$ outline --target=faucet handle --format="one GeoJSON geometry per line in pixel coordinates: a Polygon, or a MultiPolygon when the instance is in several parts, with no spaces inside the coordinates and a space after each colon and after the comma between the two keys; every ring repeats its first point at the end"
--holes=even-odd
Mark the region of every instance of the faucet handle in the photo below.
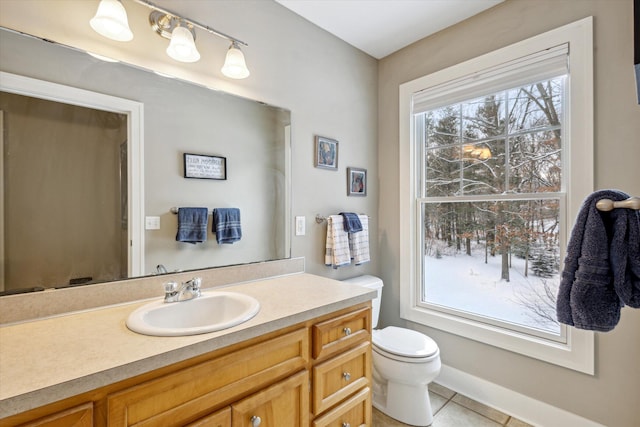
{"type": "Polygon", "coordinates": [[[172,293],[177,292],[178,288],[178,283],[174,281],[170,281],[165,283],[164,284],[165,293],[172,293]]]}
{"type": "Polygon", "coordinates": [[[200,290],[202,280],[200,277],[196,277],[191,280],[193,290],[200,290]]]}

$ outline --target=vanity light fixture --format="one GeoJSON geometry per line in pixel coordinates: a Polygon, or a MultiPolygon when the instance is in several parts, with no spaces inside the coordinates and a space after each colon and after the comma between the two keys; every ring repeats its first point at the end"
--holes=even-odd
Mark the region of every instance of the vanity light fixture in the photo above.
{"type": "Polygon", "coordinates": [[[130,29],[128,23],[127,15],[123,5],[119,0],[101,0],[95,16],[90,21],[90,26],[98,33],[110,39],[118,41],[129,41],[133,39],[133,34],[130,29]]]}
{"type": "Polygon", "coordinates": [[[244,56],[237,43],[233,41],[227,52],[224,64],[221,71],[225,76],[236,79],[243,79],[249,76],[250,73],[246,65],[244,56]]]}
{"type": "Polygon", "coordinates": [[[177,25],[172,32],[170,43],[166,51],[169,56],[175,60],[182,62],[196,62],[200,59],[200,55],[195,45],[194,37],[190,29],[177,25]]]}
{"type": "MultiPolygon", "coordinates": [[[[247,46],[247,43],[207,26],[160,7],[146,0],[130,0],[154,10],[149,14],[149,22],[153,30],[161,36],[170,40],[170,44],[166,51],[171,58],[183,62],[196,62],[201,58],[195,44],[195,27],[209,33],[230,41],[231,45],[228,49],[224,65],[221,70],[225,76],[236,79],[246,78],[250,75],[240,45],[247,46]]],[[[126,12],[120,0],[101,0],[96,16],[91,20],[91,27],[100,34],[111,39],[121,41],[131,40],[133,36],[128,28],[126,12]],[[94,23],[106,19],[107,12],[114,14],[111,10],[116,11],[117,20],[112,15],[108,15],[110,19],[109,23],[116,22],[124,22],[126,27],[130,34],[130,38],[116,38],[99,29],[94,23]]]]}

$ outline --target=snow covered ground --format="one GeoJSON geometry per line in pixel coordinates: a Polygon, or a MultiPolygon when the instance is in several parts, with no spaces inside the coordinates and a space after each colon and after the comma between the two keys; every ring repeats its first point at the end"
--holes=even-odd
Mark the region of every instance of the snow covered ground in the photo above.
{"type": "Polygon", "coordinates": [[[488,257],[488,264],[484,263],[484,249],[480,250],[476,247],[471,256],[464,254],[444,255],[440,258],[425,256],[425,279],[428,286],[426,294],[427,302],[457,309],[525,326],[541,329],[554,334],[560,334],[559,326],[551,322],[545,322],[528,307],[537,298],[537,294],[544,294],[542,279],[552,287],[554,297],[558,288],[559,278],[558,273],[549,278],[542,278],[532,275],[530,261],[528,278],[524,276],[525,260],[513,256],[509,282],[501,280],[501,256],[488,257]],[[532,289],[540,289],[537,293],[532,289]]]}

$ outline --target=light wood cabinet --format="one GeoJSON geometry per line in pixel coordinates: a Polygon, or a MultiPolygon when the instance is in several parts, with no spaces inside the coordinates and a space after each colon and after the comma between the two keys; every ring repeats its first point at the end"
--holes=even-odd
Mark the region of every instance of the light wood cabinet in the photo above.
{"type": "Polygon", "coordinates": [[[187,360],[149,372],[7,418],[0,419],[0,426],[95,427],[155,426],[222,427],[316,427],[371,426],[371,322],[370,303],[364,303],[294,325],[187,360]]]}
{"type": "Polygon", "coordinates": [[[205,417],[195,422],[189,424],[184,427],[231,427],[231,407],[227,407],[223,409],[205,417]]]}
{"type": "Polygon", "coordinates": [[[93,404],[89,402],[84,404],[59,412],[50,415],[21,425],[25,427],[93,427],[93,404]]]}
{"type": "Polygon", "coordinates": [[[303,371],[260,392],[232,405],[232,427],[305,427],[309,425],[308,392],[309,376],[307,371],[303,371]]]}
{"type": "Polygon", "coordinates": [[[312,371],[312,408],[314,416],[313,427],[371,426],[371,385],[372,367],[371,344],[371,312],[368,306],[360,309],[351,311],[317,323],[312,326],[312,353],[314,360],[312,371]]]}
{"type": "Polygon", "coordinates": [[[354,395],[319,417],[314,420],[313,427],[363,427],[372,425],[371,392],[368,387],[361,390],[354,395]]]}
{"type": "Polygon", "coordinates": [[[134,426],[155,426],[159,427],[180,426],[210,412],[214,408],[231,403],[244,395],[261,389],[280,378],[304,368],[309,360],[308,353],[308,333],[306,328],[302,328],[260,344],[253,345],[237,351],[161,377],[111,395],[107,397],[109,427],[134,426]]]}
{"type": "Polygon", "coordinates": [[[319,360],[330,356],[351,347],[355,344],[365,341],[370,341],[371,333],[371,316],[370,309],[366,308],[362,308],[312,325],[313,345],[313,349],[312,354],[314,359],[319,360]]]}

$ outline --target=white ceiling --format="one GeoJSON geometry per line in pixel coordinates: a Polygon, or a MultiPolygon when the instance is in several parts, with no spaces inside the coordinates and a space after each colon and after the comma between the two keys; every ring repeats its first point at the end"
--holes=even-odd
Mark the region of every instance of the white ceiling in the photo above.
{"type": "Polygon", "coordinates": [[[274,0],[282,5],[348,43],[378,59],[382,58],[414,42],[468,18],[498,4],[505,0],[274,0]]]}

